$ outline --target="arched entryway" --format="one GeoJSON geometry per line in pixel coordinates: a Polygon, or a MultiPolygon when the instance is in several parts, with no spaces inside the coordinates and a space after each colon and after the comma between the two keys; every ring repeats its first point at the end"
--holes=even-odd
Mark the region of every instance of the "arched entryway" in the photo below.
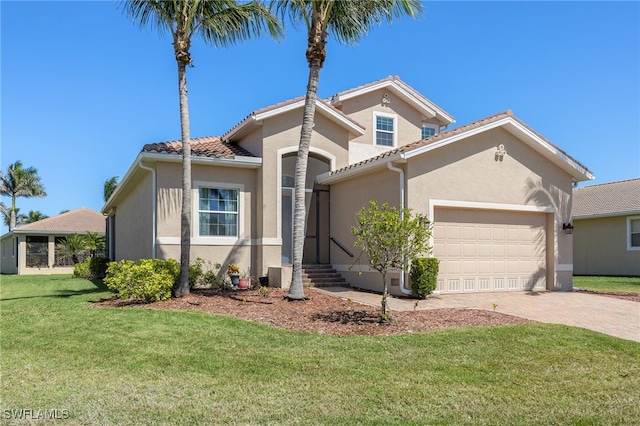
{"type": "MultiPolygon", "coordinates": [[[[306,215],[305,242],[303,256],[303,263],[307,264],[320,263],[329,263],[329,186],[318,185],[315,181],[315,177],[330,170],[331,166],[330,160],[311,152],[308,159],[307,178],[305,183],[306,193],[305,201],[306,215]]],[[[281,182],[282,258],[282,264],[291,264],[293,260],[292,253],[294,195],[296,152],[282,155],[281,182]]]]}

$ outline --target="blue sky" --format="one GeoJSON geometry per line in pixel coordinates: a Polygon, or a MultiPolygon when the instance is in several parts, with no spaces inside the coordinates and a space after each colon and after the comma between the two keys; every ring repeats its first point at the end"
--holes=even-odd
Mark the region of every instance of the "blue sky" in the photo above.
{"type": "MultiPolygon", "coordinates": [[[[425,15],[418,21],[404,19],[375,29],[355,47],[345,47],[330,39],[327,60],[321,75],[319,95],[326,98],[337,92],[395,74],[455,117],[458,126],[511,108],[515,115],[592,170],[597,178],[589,184],[640,177],[640,2],[425,2],[425,15]]],[[[179,139],[177,73],[170,40],[159,36],[157,32],[134,25],[112,2],[23,2],[1,1],[1,170],[17,160],[37,168],[49,195],[42,199],[18,199],[20,211],[38,210],[52,216],[63,210],[84,207],[101,210],[103,182],[111,176],[123,176],[145,143],[179,139]]],[[[188,70],[192,137],[220,135],[256,109],[304,94],[307,76],[304,33],[289,27],[286,40],[256,39],[228,49],[216,49],[195,41],[192,50],[195,67],[188,70]]]]}

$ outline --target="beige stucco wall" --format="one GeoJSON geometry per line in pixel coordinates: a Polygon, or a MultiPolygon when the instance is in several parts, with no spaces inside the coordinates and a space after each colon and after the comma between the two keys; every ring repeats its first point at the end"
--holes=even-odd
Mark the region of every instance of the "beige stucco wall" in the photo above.
{"type": "MultiPolygon", "coordinates": [[[[409,159],[407,164],[395,164],[406,172],[408,206],[416,213],[429,214],[429,200],[444,200],[492,205],[496,208],[512,208],[516,206],[530,206],[555,210],[547,218],[548,282],[554,283],[551,288],[567,290],[571,289],[572,239],[561,231],[562,223],[570,220],[572,181],[570,176],[531,148],[502,129],[494,129],[428,153],[409,159]],[[504,144],[507,154],[502,161],[496,161],[495,153],[497,144],[504,144]],[[554,259],[557,241],[557,265],[554,259]]],[[[331,190],[331,215],[332,233],[345,246],[351,248],[354,240],[349,229],[355,224],[355,213],[371,199],[399,205],[399,175],[383,169],[373,173],[332,185],[331,190]]],[[[353,285],[381,290],[379,273],[367,278],[366,274],[358,275],[354,272],[342,272],[353,285]]],[[[354,262],[333,244],[331,248],[332,263],[345,265],[354,262]]],[[[399,293],[392,286],[391,293],[399,293]]]]}
{"type": "MultiPolygon", "coordinates": [[[[355,239],[350,228],[355,225],[356,213],[363,207],[368,206],[370,200],[374,199],[380,204],[386,202],[397,207],[400,201],[398,173],[383,169],[376,172],[359,176],[347,181],[340,182],[331,186],[331,208],[330,212],[331,234],[338,242],[352,253],[355,257],[351,257],[334,243],[330,244],[331,262],[334,266],[352,286],[372,290],[380,291],[382,287],[381,275],[376,271],[370,272],[366,257],[361,253],[361,249],[354,247],[355,239]]],[[[393,295],[399,293],[398,286],[393,286],[389,288],[393,295]]],[[[399,274],[393,272],[389,278],[397,278],[399,274]]]]}
{"type": "Polygon", "coordinates": [[[115,243],[115,260],[123,259],[136,260],[152,257],[152,236],[153,224],[151,219],[152,205],[152,185],[151,172],[145,172],[142,178],[116,206],[115,219],[116,236],[115,243]]]}
{"type": "Polygon", "coordinates": [[[640,276],[640,250],[627,250],[627,216],[619,216],[617,217],[609,217],[586,219],[578,219],[574,220],[573,248],[574,252],[574,275],[581,275],[640,276]]]}
{"type": "MultiPolygon", "coordinates": [[[[242,270],[246,270],[253,276],[262,276],[266,273],[257,260],[256,247],[260,239],[256,231],[256,224],[260,213],[257,208],[255,199],[257,170],[253,169],[224,167],[211,165],[193,164],[192,169],[193,188],[192,193],[192,222],[191,259],[202,258],[213,263],[227,264],[232,263],[238,264],[242,270]],[[198,186],[224,184],[238,187],[241,191],[241,225],[239,238],[231,242],[222,242],[217,238],[199,236],[198,221],[198,186]]],[[[180,163],[157,163],[156,167],[157,173],[158,199],[157,257],[180,259],[180,235],[181,185],[182,167],[180,163]]]]}
{"type": "Polygon", "coordinates": [[[365,134],[350,141],[350,163],[354,163],[374,156],[393,147],[375,146],[375,135],[376,127],[374,119],[374,113],[396,115],[397,137],[397,146],[420,140],[421,136],[421,130],[423,122],[437,124],[436,120],[425,117],[418,111],[399,97],[389,90],[381,89],[361,96],[345,100],[341,107],[342,111],[347,114],[366,129],[365,134]],[[389,95],[390,103],[382,103],[382,98],[385,93],[389,95]]]}
{"type": "Polygon", "coordinates": [[[417,211],[428,213],[428,199],[458,201],[495,204],[498,209],[502,205],[536,206],[555,210],[556,223],[549,223],[547,239],[552,242],[557,240],[557,263],[554,268],[549,268],[548,283],[554,283],[554,288],[569,290],[571,286],[571,267],[573,260],[573,250],[572,239],[562,231],[562,223],[571,221],[571,207],[572,181],[570,176],[527,145],[499,127],[410,160],[407,169],[409,182],[408,197],[409,205],[417,211]],[[507,154],[502,161],[496,160],[496,146],[503,144],[507,154]]]}

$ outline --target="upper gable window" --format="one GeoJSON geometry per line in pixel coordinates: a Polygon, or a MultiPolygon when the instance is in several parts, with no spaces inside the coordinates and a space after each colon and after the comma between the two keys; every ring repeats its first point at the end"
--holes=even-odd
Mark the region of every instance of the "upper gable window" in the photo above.
{"type": "Polygon", "coordinates": [[[435,135],[436,133],[436,127],[431,125],[423,124],[421,130],[421,139],[424,139],[435,135]]]}
{"type": "Polygon", "coordinates": [[[375,113],[375,119],[376,128],[375,135],[375,145],[392,147],[396,145],[397,123],[396,116],[387,114],[375,113]]]}
{"type": "Polygon", "coordinates": [[[628,245],[627,250],[640,250],[640,216],[635,216],[627,218],[628,240],[628,245]]]}

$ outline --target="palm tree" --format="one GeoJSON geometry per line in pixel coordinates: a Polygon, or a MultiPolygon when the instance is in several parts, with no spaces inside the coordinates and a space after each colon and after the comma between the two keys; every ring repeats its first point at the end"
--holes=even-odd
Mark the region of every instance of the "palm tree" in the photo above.
{"type": "Polygon", "coordinates": [[[24,221],[24,223],[31,223],[39,221],[48,218],[49,216],[44,214],[41,212],[37,210],[30,210],[24,221]]]}
{"type": "Polygon", "coordinates": [[[87,240],[84,235],[78,234],[73,234],[68,236],[56,246],[58,251],[61,256],[68,256],[72,258],[74,264],[77,264],[79,261],[79,255],[87,251],[88,247],[87,240]]]}
{"type": "Polygon", "coordinates": [[[416,18],[422,11],[422,3],[418,0],[273,0],[270,7],[283,17],[288,16],[294,24],[301,20],[305,23],[308,37],[306,55],[309,71],[299,146],[296,162],[295,179],[295,197],[293,231],[293,261],[292,282],[287,298],[291,300],[303,300],[307,298],[303,291],[302,280],[302,263],[304,243],[305,217],[305,183],[309,150],[314,119],[320,71],[326,58],[326,44],[329,31],[341,44],[354,45],[375,25],[385,21],[390,22],[395,18],[407,15],[416,18]]]}
{"type": "Polygon", "coordinates": [[[96,232],[92,232],[88,231],[84,236],[86,244],[87,250],[91,251],[92,256],[95,257],[98,250],[104,250],[105,248],[106,240],[105,236],[101,234],[96,232]]]}
{"type": "Polygon", "coordinates": [[[199,35],[206,43],[219,47],[225,47],[261,34],[267,31],[275,38],[281,33],[280,24],[264,5],[257,1],[239,3],[235,0],[175,0],[171,1],[149,0],[129,0],[124,3],[127,14],[143,26],[148,25],[155,27],[162,33],[169,32],[172,36],[175,59],[177,63],[183,163],[181,222],[181,269],[179,283],[175,291],[175,296],[180,297],[189,293],[188,273],[190,250],[191,220],[191,161],[190,128],[187,90],[186,67],[192,65],[190,51],[192,36],[199,35]]]}
{"type": "Polygon", "coordinates": [[[118,184],[118,176],[114,176],[109,179],[107,179],[104,183],[103,189],[103,193],[104,201],[107,202],[109,198],[115,190],[118,184]]]}
{"type": "Polygon", "coordinates": [[[11,196],[12,202],[10,212],[9,230],[11,231],[16,225],[16,217],[17,213],[16,202],[16,197],[43,197],[47,195],[35,168],[23,168],[22,161],[17,161],[9,166],[6,174],[0,173],[0,195],[4,195],[11,196]]]}

